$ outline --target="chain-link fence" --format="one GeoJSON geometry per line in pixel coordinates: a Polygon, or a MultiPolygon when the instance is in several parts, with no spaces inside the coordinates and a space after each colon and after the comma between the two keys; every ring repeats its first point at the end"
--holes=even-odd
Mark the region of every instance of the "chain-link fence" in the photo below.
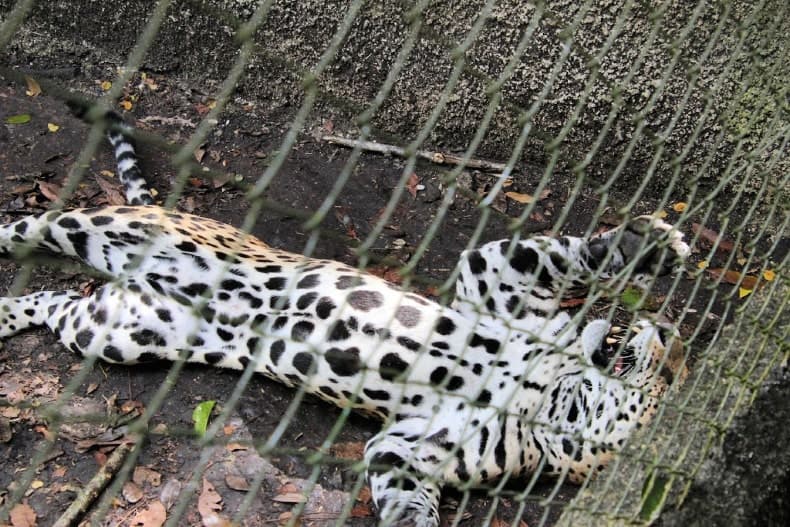
{"type": "MultiPolygon", "coordinates": [[[[787,363],[788,31],[790,22],[784,2],[367,2],[179,1],[111,3],[0,1],[0,64],[4,153],[0,155],[4,224],[49,209],[120,204],[124,199],[104,143],[103,110],[87,113],[88,126],[67,115],[63,101],[86,100],[133,115],[143,166],[162,206],[213,217],[296,253],[342,261],[446,306],[453,305],[461,252],[504,238],[511,258],[519,242],[536,235],[589,237],[646,213],[660,217],[683,232],[692,250],[680,274],[647,277],[647,290],[627,282],[640,264],[627,265],[613,280],[563,286],[559,307],[578,321],[604,319],[630,336],[635,322],[646,317],[677,327],[688,378],[669,387],[649,425],[636,432],[602,472],[577,484],[535,473],[447,491],[441,506],[442,525],[547,525],[692,521],[681,506],[698,507],[717,464],[732,463],[726,453],[741,414],[786,379],[787,363]]],[[[130,524],[375,525],[362,450],[378,426],[314,400],[303,388],[288,390],[260,378],[248,367],[242,373],[187,366],[183,361],[138,369],[77,360],[41,331],[6,339],[0,352],[0,447],[4,451],[0,522],[22,525],[130,524]]],[[[57,273],[41,270],[37,261],[2,265],[10,297],[43,289],[77,289],[88,296],[101,280],[56,260],[57,273]]],[[[481,289],[468,325],[511,324],[514,309],[488,305],[495,293],[481,289]]],[[[782,403],[753,405],[761,434],[783,436],[782,403]]],[[[788,487],[783,444],[776,460],[755,461],[780,495],[788,487]]],[[[616,380],[627,365],[615,330],[601,370],[616,380]]],[[[762,509],[733,513],[729,520],[785,519],[787,512],[762,509]]],[[[768,497],[762,505],[787,508],[786,500],[768,497]]],[[[650,246],[644,242],[633,262],[646,259],[650,246]]],[[[748,457],[749,429],[738,447],[748,457]]],[[[759,487],[760,476],[743,474],[743,480],[759,487]]],[[[708,517],[726,524],[728,517],[708,511],[708,517]]]]}

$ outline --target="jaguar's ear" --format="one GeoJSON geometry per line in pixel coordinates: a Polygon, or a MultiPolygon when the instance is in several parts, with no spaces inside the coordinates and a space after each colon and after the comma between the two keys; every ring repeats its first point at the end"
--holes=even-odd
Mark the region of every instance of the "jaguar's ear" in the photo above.
{"type": "Polygon", "coordinates": [[[581,339],[583,353],[585,357],[591,360],[594,353],[601,348],[604,339],[608,333],[610,328],[609,322],[602,320],[595,320],[588,323],[584,328],[582,332],[581,339]]]}

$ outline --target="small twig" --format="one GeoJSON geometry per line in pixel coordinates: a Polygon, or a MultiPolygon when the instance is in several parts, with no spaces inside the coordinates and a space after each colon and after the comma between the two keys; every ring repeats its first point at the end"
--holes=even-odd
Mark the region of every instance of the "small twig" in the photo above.
{"type": "Polygon", "coordinates": [[[15,215],[31,215],[40,214],[46,210],[36,209],[0,209],[0,214],[15,215]]]}
{"type": "Polygon", "coordinates": [[[125,443],[118,446],[104,464],[83,489],[79,495],[55,523],[52,527],[70,527],[76,524],[80,516],[84,514],[111,480],[123,464],[127,456],[134,447],[134,443],[125,443]]]}
{"type": "Polygon", "coordinates": [[[196,128],[196,124],[191,121],[191,120],[179,117],[150,116],[139,119],[137,121],[145,124],[152,123],[159,123],[164,125],[179,126],[192,128],[196,128]]]}
{"type": "MultiPolygon", "coordinates": [[[[421,150],[417,150],[416,156],[438,164],[446,164],[459,165],[463,164],[468,168],[478,169],[487,171],[502,172],[506,169],[506,164],[476,159],[470,159],[464,163],[464,156],[421,150]]],[[[321,139],[330,143],[353,148],[359,147],[363,150],[402,157],[406,157],[405,149],[394,145],[390,145],[369,141],[354,140],[332,135],[324,135],[321,139]]]]}

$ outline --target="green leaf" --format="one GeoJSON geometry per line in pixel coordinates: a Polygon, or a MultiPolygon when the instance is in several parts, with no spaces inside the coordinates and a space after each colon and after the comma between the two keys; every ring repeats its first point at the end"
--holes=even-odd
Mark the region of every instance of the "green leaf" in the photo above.
{"type": "Polygon", "coordinates": [[[651,522],[657,518],[665,502],[671,486],[670,480],[653,470],[648,476],[643,486],[642,493],[642,506],[639,514],[640,519],[651,522]]]}
{"type": "Polygon", "coordinates": [[[638,309],[643,297],[642,291],[636,288],[628,287],[622,292],[621,297],[621,303],[624,307],[629,309],[634,310],[638,309]]]}
{"type": "Polygon", "coordinates": [[[5,119],[6,124],[25,124],[31,121],[31,114],[19,114],[17,115],[10,116],[5,119]]]}
{"type": "Polygon", "coordinates": [[[656,312],[659,311],[666,298],[665,296],[656,295],[649,291],[645,291],[635,287],[628,287],[621,293],[620,302],[623,307],[631,311],[643,310],[656,312]]]}
{"type": "Polygon", "coordinates": [[[209,419],[212,411],[216,403],[213,399],[208,401],[205,401],[197,405],[193,412],[192,417],[194,424],[194,428],[198,436],[202,437],[205,433],[207,429],[209,419]]]}

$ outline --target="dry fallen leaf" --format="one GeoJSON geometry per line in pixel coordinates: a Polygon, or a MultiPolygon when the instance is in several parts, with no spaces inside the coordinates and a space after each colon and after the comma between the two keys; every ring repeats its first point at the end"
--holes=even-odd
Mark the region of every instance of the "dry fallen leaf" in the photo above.
{"type": "Polygon", "coordinates": [[[713,269],[707,269],[707,272],[711,274],[715,279],[721,278],[722,281],[729,284],[736,284],[740,283],[740,287],[750,290],[750,291],[754,289],[757,283],[757,277],[746,275],[734,270],[727,270],[720,268],[713,269]]]}
{"type": "Polygon", "coordinates": [[[302,524],[298,517],[295,522],[292,522],[293,514],[289,511],[285,511],[278,516],[277,524],[281,526],[284,526],[290,523],[298,526],[302,524]]]}
{"type": "Polygon", "coordinates": [[[10,519],[12,527],[32,527],[36,526],[36,521],[37,517],[35,511],[25,502],[15,505],[10,512],[10,519]]]}
{"type": "Polygon", "coordinates": [[[146,483],[150,484],[151,486],[158,487],[161,483],[161,474],[158,472],[146,467],[139,466],[134,468],[133,478],[133,482],[139,485],[146,483]]]}
{"type": "Polygon", "coordinates": [[[408,182],[407,180],[406,187],[407,191],[411,194],[413,198],[416,198],[417,190],[417,186],[419,183],[419,179],[416,173],[412,173],[409,177],[408,182]]]}
{"type": "Polygon", "coordinates": [[[403,282],[403,278],[398,272],[398,268],[393,268],[389,266],[383,265],[382,266],[370,267],[366,269],[367,272],[373,275],[383,279],[393,284],[399,285],[403,282]]]}
{"type": "Polygon", "coordinates": [[[46,440],[51,441],[55,441],[56,436],[44,425],[38,425],[34,427],[34,431],[41,434],[46,440]]]}
{"type": "Polygon", "coordinates": [[[8,419],[14,419],[18,418],[21,413],[20,409],[16,407],[11,406],[9,407],[3,407],[0,411],[0,416],[4,417],[8,419]]]}
{"type": "Polygon", "coordinates": [[[128,503],[133,504],[139,502],[143,497],[143,492],[139,485],[131,481],[127,481],[123,486],[122,490],[122,494],[125,499],[128,503]]]}
{"type": "Polygon", "coordinates": [[[232,442],[227,444],[225,448],[229,451],[233,452],[238,451],[246,451],[250,449],[249,445],[238,443],[232,442]]]}
{"type": "Polygon", "coordinates": [[[336,205],[334,208],[334,214],[339,223],[345,227],[347,236],[352,239],[359,240],[351,214],[347,207],[336,205]]]}
{"type": "Polygon", "coordinates": [[[57,132],[60,128],[60,126],[54,123],[51,123],[51,122],[47,124],[48,131],[53,133],[57,132]]]}
{"type": "Polygon", "coordinates": [[[199,115],[204,115],[208,113],[212,109],[216,107],[216,100],[210,100],[207,104],[198,103],[194,104],[199,115]]]}
{"type": "Polygon", "coordinates": [[[292,493],[296,493],[299,492],[299,488],[294,484],[290,482],[286,482],[277,490],[278,494],[292,493]]]}
{"type": "Polygon", "coordinates": [[[9,193],[15,195],[20,195],[25,194],[35,189],[35,183],[22,183],[15,186],[8,190],[9,193]]]}
{"type": "Polygon", "coordinates": [[[235,176],[232,174],[226,173],[224,174],[212,175],[212,184],[213,188],[217,189],[222,187],[229,182],[235,179],[235,176]]]}
{"type": "Polygon", "coordinates": [[[26,95],[33,97],[37,96],[42,93],[41,87],[37,81],[31,77],[27,76],[24,77],[27,85],[26,95]]]}
{"type": "MultiPolygon", "coordinates": [[[[505,193],[505,196],[510,199],[522,204],[526,204],[534,202],[536,200],[535,197],[529,194],[521,193],[511,191],[505,193]]],[[[544,189],[538,197],[537,202],[545,199],[551,195],[551,189],[544,189]]]]}
{"type": "Polygon", "coordinates": [[[166,511],[164,506],[160,501],[156,500],[149,504],[147,508],[141,511],[131,518],[129,525],[133,527],[160,527],[166,522],[166,511]]]}
{"type": "Polygon", "coordinates": [[[95,179],[107,198],[107,203],[111,205],[122,205],[126,204],[125,197],[120,185],[115,181],[111,181],[101,176],[97,175],[96,174],[95,179]]]}
{"type": "Polygon", "coordinates": [[[40,191],[45,197],[51,201],[57,201],[60,193],[62,191],[62,187],[56,184],[44,181],[39,181],[38,186],[40,191]]]}
{"type": "Polygon", "coordinates": [[[569,298],[561,301],[560,303],[560,307],[567,308],[581,306],[586,302],[586,298],[569,298]]]}
{"type": "Polygon", "coordinates": [[[153,78],[149,77],[143,77],[142,79],[144,84],[152,91],[156,91],[159,87],[157,83],[155,82],[153,78]]]}
{"type": "Polygon", "coordinates": [[[211,483],[205,478],[203,478],[203,483],[202,490],[198,498],[198,511],[202,518],[215,517],[216,513],[222,510],[222,498],[211,483]]]}
{"type": "Polygon", "coordinates": [[[249,490],[250,486],[248,482],[245,477],[229,474],[225,476],[225,482],[227,486],[233,490],[240,491],[245,491],[249,490]]]}
{"type": "Polygon", "coordinates": [[[371,503],[372,499],[372,494],[371,490],[369,486],[364,486],[359,492],[356,497],[356,501],[366,504],[371,503]]]}
{"type": "Polygon", "coordinates": [[[545,217],[540,211],[536,210],[529,215],[529,218],[531,221],[541,223],[545,221],[545,217]]]}
{"type": "Polygon", "coordinates": [[[272,500],[276,502],[287,503],[302,503],[307,502],[307,498],[295,483],[287,482],[278,489],[277,494],[272,500]]]}
{"type": "Polygon", "coordinates": [[[307,497],[301,493],[297,492],[291,492],[287,493],[278,494],[271,499],[276,502],[285,503],[302,503],[307,502],[307,497]]]}
{"type": "Polygon", "coordinates": [[[349,460],[362,460],[364,456],[364,442],[358,441],[360,442],[350,442],[336,443],[330,447],[330,454],[337,458],[349,460]]]}
{"type": "Polygon", "coordinates": [[[528,194],[521,193],[510,191],[505,193],[506,197],[519,203],[526,204],[531,203],[535,201],[534,197],[528,194]]]}
{"type": "Polygon", "coordinates": [[[726,239],[714,230],[705,227],[697,223],[692,223],[692,231],[699,236],[700,239],[707,241],[712,247],[718,241],[717,251],[731,252],[734,248],[734,243],[726,239]]]}
{"type": "Polygon", "coordinates": [[[170,479],[163,487],[159,494],[159,497],[165,508],[169,510],[176,502],[181,492],[182,488],[181,482],[176,479],[170,479]]]}
{"type": "Polygon", "coordinates": [[[373,516],[373,512],[369,504],[357,503],[352,509],[350,513],[350,517],[356,518],[373,516]]]}
{"type": "Polygon", "coordinates": [[[223,431],[224,435],[229,436],[233,434],[236,430],[236,426],[232,424],[227,424],[223,426],[223,431]]]}

